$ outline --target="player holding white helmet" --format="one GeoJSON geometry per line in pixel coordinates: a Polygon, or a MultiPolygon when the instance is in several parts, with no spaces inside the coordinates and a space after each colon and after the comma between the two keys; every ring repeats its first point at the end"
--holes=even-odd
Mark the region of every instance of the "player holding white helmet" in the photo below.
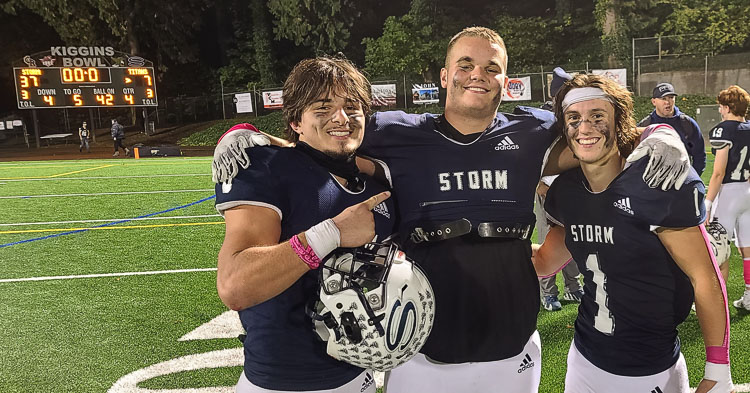
{"type": "Polygon", "coordinates": [[[385,187],[358,171],[354,162],[354,153],[361,143],[371,98],[370,83],[350,62],[341,59],[317,58],[301,61],[293,70],[285,83],[284,98],[284,113],[291,139],[298,142],[294,150],[270,146],[254,148],[249,154],[255,165],[239,170],[232,184],[216,184],[216,207],[226,218],[226,234],[218,259],[217,284],[218,294],[226,305],[238,312],[247,335],[244,341],[244,369],[236,389],[238,393],[309,391],[332,393],[375,393],[372,371],[334,359],[326,353],[325,343],[321,342],[312,329],[313,321],[305,311],[308,303],[318,297],[318,268],[327,255],[340,247],[358,247],[372,240],[374,235],[383,240],[392,233],[395,219],[394,208],[385,187]]]}

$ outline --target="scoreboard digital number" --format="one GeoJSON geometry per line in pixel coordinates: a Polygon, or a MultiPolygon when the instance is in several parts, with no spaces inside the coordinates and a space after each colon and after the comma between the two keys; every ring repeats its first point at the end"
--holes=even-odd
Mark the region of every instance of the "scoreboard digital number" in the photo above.
{"type": "Polygon", "coordinates": [[[30,67],[14,68],[18,109],[77,107],[158,106],[153,67],[48,67],[42,68],[30,67]]]}

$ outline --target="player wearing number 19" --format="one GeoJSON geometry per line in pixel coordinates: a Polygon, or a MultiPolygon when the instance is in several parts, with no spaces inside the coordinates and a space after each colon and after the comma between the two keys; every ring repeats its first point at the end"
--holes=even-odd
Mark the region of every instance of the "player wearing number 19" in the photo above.
{"type": "MultiPolygon", "coordinates": [[[[744,260],[744,274],[745,290],[742,298],[734,302],[735,307],[750,310],[750,181],[750,122],[745,119],[750,101],[750,94],[738,86],[731,86],[718,94],[719,111],[723,121],[713,128],[710,134],[711,146],[716,149],[714,166],[706,198],[709,215],[717,218],[719,222],[726,230],[730,238],[734,231],[737,246],[744,260]],[[712,215],[710,211],[712,202],[715,202],[712,215]]],[[[722,270],[725,281],[728,276],[729,263],[723,263],[722,270]]]]}
{"type": "MultiPolygon", "coordinates": [[[[649,188],[640,180],[647,163],[643,158],[627,166],[625,161],[639,138],[632,130],[633,101],[628,91],[609,79],[593,75],[578,75],[561,88],[555,99],[556,121],[573,153],[580,161],[580,167],[562,174],[548,190],[545,209],[552,226],[541,248],[535,246],[533,260],[539,276],[557,271],[572,257],[583,274],[585,292],[576,322],[574,339],[569,351],[565,392],[643,392],[688,393],[689,385],[685,360],[680,351],[677,327],[688,315],[694,298],[706,349],[705,375],[696,392],[731,392],[732,387],[729,363],[729,322],[725,287],[707,240],[707,234],[701,223],[705,220],[704,185],[693,169],[679,190],[660,191],[649,188]]],[[[650,126],[656,128],[670,126],[659,124],[650,126]]]]}

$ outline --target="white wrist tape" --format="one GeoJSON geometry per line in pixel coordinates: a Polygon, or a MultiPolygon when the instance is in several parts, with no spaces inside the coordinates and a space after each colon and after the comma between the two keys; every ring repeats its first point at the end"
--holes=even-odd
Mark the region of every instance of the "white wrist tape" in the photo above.
{"type": "Polygon", "coordinates": [[[704,379],[718,382],[709,392],[729,392],[733,390],[733,386],[731,378],[730,365],[728,364],[721,364],[706,362],[705,366],[704,379]]]}
{"type": "Polygon", "coordinates": [[[704,199],[704,203],[707,217],[709,217],[711,216],[711,212],[713,201],[712,201],[708,199],[704,199]]]}
{"type": "Polygon", "coordinates": [[[312,248],[315,253],[322,262],[324,257],[340,246],[340,232],[338,228],[335,224],[332,219],[327,219],[315,225],[306,231],[305,232],[305,237],[310,248],[312,248]]]}

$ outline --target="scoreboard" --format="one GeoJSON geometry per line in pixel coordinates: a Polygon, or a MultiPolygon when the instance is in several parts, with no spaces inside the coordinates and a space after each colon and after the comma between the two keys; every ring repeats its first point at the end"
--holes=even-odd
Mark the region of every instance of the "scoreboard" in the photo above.
{"type": "Polygon", "coordinates": [[[157,97],[153,67],[78,67],[15,67],[14,72],[18,109],[80,107],[157,106],[157,97]]]}

